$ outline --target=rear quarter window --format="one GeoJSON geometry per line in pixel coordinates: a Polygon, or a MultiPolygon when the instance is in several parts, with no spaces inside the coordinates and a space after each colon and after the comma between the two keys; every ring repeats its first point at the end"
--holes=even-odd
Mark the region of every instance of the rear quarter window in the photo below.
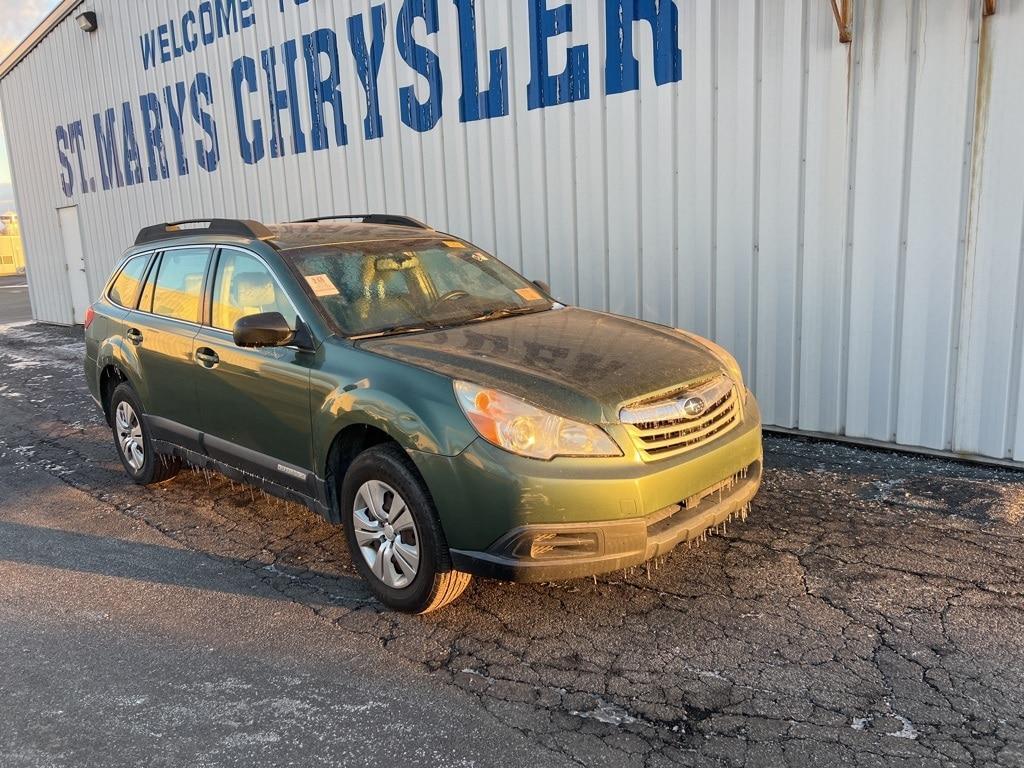
{"type": "Polygon", "coordinates": [[[150,254],[134,256],[128,260],[114,281],[108,293],[109,300],[119,306],[126,308],[134,308],[137,300],[142,280],[149,260],[150,254]]]}

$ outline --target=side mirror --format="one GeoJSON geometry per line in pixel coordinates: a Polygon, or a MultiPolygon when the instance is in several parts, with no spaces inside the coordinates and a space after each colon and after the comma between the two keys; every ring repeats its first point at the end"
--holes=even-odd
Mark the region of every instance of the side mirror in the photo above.
{"type": "Polygon", "coordinates": [[[233,336],[235,344],[240,347],[277,347],[286,346],[292,343],[295,337],[295,332],[288,324],[283,315],[277,312],[271,312],[250,315],[240,318],[233,327],[233,336]]]}
{"type": "Polygon", "coordinates": [[[548,283],[544,281],[540,280],[534,280],[533,283],[536,286],[547,296],[551,296],[551,289],[548,283]]]}

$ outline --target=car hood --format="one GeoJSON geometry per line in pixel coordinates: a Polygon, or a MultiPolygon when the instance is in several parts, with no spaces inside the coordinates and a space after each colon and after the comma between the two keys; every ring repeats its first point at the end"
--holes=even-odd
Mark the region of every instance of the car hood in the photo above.
{"type": "Polygon", "coordinates": [[[615,315],[574,308],[565,308],[440,330],[360,341],[360,348],[451,377],[502,390],[556,414],[593,423],[617,422],[619,409],[624,403],[724,371],[718,359],[702,345],[667,327],[615,315]]]}

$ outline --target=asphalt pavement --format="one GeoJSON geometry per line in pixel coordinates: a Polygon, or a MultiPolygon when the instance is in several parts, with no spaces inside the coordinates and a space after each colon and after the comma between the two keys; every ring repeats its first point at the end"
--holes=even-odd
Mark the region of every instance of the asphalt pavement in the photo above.
{"type": "Polygon", "coordinates": [[[651,566],[588,580],[546,585],[510,585],[478,579],[455,605],[422,618],[391,613],[374,601],[354,571],[340,533],[308,511],[213,475],[191,471],[152,489],[129,484],[117,460],[110,434],[85,389],[80,331],[33,325],[0,330],[0,766],[426,765],[453,766],[875,766],[1024,765],[1024,477],[1023,473],[795,439],[767,438],[765,483],[748,519],[694,549],[681,549],[651,566]]]}
{"type": "Polygon", "coordinates": [[[0,325],[31,320],[32,316],[29,300],[26,278],[24,274],[0,276],[0,325]]]}

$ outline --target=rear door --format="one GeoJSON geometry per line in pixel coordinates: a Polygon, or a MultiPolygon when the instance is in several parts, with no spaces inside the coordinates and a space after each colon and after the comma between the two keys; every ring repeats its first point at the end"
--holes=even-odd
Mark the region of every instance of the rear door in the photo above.
{"type": "Polygon", "coordinates": [[[246,250],[225,247],[220,250],[212,277],[211,303],[208,320],[195,337],[197,386],[204,444],[209,456],[312,496],[315,492],[311,444],[309,392],[310,366],[314,356],[295,347],[246,349],[234,345],[232,330],[235,322],[243,316],[265,312],[280,312],[295,329],[298,314],[281,283],[261,258],[246,250]]]}
{"type": "Polygon", "coordinates": [[[140,396],[151,428],[158,439],[168,439],[193,450],[201,450],[199,439],[200,418],[196,390],[196,375],[192,345],[199,328],[202,299],[212,248],[192,246],[165,250],[151,267],[138,306],[124,321],[124,337],[136,347],[142,380],[140,396]]]}

